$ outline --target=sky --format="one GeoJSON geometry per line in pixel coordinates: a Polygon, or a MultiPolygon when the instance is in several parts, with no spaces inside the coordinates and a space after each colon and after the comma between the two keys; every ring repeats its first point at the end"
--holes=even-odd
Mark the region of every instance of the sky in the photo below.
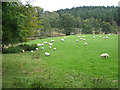
{"type": "MultiPolygon", "coordinates": [[[[118,6],[118,4],[119,0],[32,0],[36,2],[33,3],[34,6],[38,6],[44,9],[44,11],[51,11],[49,12],[56,11],[62,9],[69,8],[69,9],[73,7],[86,6],[118,6]]],[[[25,0],[20,0],[23,2],[25,2],[25,0]]]]}

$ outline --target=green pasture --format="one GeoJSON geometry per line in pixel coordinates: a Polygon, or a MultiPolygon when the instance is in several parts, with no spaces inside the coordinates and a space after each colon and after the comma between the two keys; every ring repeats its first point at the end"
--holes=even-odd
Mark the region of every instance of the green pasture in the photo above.
{"type": "Polygon", "coordinates": [[[37,50],[32,53],[28,51],[15,54],[3,54],[2,57],[2,69],[3,75],[2,73],[3,83],[3,88],[22,88],[20,87],[29,88],[102,88],[117,88],[118,86],[118,35],[113,34],[113,35],[94,35],[96,39],[93,39],[93,35],[85,35],[84,34],[86,40],[84,41],[79,39],[78,37],[80,35],[75,35],[58,37],[44,39],[32,40],[26,43],[32,43],[36,44],[45,42],[45,41],[49,42],[54,39],[55,41],[51,47],[53,47],[49,50],[49,45],[47,44],[44,45],[45,50],[41,50],[41,46],[40,45],[38,52],[37,50]],[[100,55],[104,53],[108,53],[109,54],[109,58],[101,58],[100,55]],[[45,56],[45,52],[49,52],[51,56],[45,56]],[[63,42],[59,39],[66,37],[65,41],[63,42]],[[108,36],[110,38],[106,39],[103,39],[104,36],[108,36]],[[53,51],[53,48],[57,48],[56,49],[56,51],[53,51]],[[75,42],[78,38],[79,42],[75,42]],[[86,46],[85,44],[87,41],[88,45],[86,46]]]}

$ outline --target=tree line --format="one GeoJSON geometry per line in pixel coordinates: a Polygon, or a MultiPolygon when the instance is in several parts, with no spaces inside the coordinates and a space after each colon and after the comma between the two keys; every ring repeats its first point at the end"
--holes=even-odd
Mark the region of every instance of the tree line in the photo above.
{"type": "Polygon", "coordinates": [[[43,8],[39,7],[33,6],[28,2],[24,5],[20,2],[3,2],[2,5],[2,44],[5,45],[12,44],[20,42],[27,41],[28,39],[28,37],[39,37],[45,35],[50,36],[54,36],[54,34],[58,35],[62,34],[66,35],[82,33],[80,34],[92,34],[93,32],[93,30],[96,34],[100,34],[105,33],[105,34],[112,33],[116,33],[118,32],[119,22],[118,11],[118,7],[111,6],[107,7],[101,6],[87,6],[79,7],[68,9],[63,9],[56,11],[51,12],[47,11],[44,11],[43,8]]]}

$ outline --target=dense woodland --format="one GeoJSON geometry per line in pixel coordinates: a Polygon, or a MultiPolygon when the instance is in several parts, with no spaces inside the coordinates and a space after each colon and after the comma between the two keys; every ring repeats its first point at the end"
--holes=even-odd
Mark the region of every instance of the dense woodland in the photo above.
{"type": "Polygon", "coordinates": [[[62,9],[54,12],[44,11],[44,9],[39,7],[35,7],[30,4],[30,2],[26,2],[28,3],[24,5],[20,2],[3,2],[2,5],[2,40],[3,45],[13,44],[15,43],[27,41],[32,37],[36,37],[40,38],[43,36],[57,36],[66,35],[85,34],[93,34],[94,31],[97,34],[104,34],[113,33],[117,34],[118,32],[118,28],[120,24],[119,22],[118,11],[118,7],[110,6],[106,7],[102,6],[88,6],[78,7],[74,7],[70,9],[62,9]]]}

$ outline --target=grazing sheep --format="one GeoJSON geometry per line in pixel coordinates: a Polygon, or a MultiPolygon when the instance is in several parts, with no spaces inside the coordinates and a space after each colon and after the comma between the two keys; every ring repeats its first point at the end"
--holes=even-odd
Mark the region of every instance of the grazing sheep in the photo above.
{"type": "Polygon", "coordinates": [[[79,40],[76,40],[77,43],[79,40]]]}
{"type": "Polygon", "coordinates": [[[79,39],[81,36],[78,36],[79,39]]]}
{"type": "Polygon", "coordinates": [[[49,46],[52,46],[53,44],[54,43],[49,43],[49,46]]]}
{"type": "Polygon", "coordinates": [[[47,44],[47,42],[42,42],[45,44],[47,44]]]}
{"type": "Polygon", "coordinates": [[[35,51],[31,50],[32,53],[35,51]]]}
{"type": "Polygon", "coordinates": [[[103,37],[104,39],[108,39],[108,37],[103,37]]]}
{"type": "Polygon", "coordinates": [[[85,41],[85,39],[82,40],[85,41]]]}
{"type": "Polygon", "coordinates": [[[44,50],[44,47],[41,47],[42,50],[44,50]]]}
{"type": "Polygon", "coordinates": [[[44,46],[44,44],[41,44],[41,46],[44,46]]]}
{"type": "Polygon", "coordinates": [[[62,39],[60,40],[64,42],[64,39],[62,39]]]}
{"type": "Polygon", "coordinates": [[[51,40],[51,42],[55,42],[55,40],[51,40]]]}
{"type": "Polygon", "coordinates": [[[54,48],[53,51],[56,51],[56,48],[54,48]]]}
{"type": "Polygon", "coordinates": [[[35,49],[38,50],[38,48],[35,49]]]}
{"type": "Polygon", "coordinates": [[[108,39],[108,37],[105,38],[108,39]]]}
{"type": "Polygon", "coordinates": [[[86,36],[81,36],[84,38],[86,36]]]}
{"type": "Polygon", "coordinates": [[[41,44],[37,44],[37,46],[41,46],[41,44]]]}
{"type": "Polygon", "coordinates": [[[80,40],[83,40],[83,38],[80,38],[80,40]]]}
{"type": "Polygon", "coordinates": [[[95,36],[92,37],[95,39],[95,36]]]}
{"type": "Polygon", "coordinates": [[[106,53],[105,53],[101,55],[101,58],[104,57],[108,58],[110,56],[106,53]]]}
{"type": "Polygon", "coordinates": [[[49,46],[49,49],[51,49],[51,46],[49,46]]]}
{"type": "Polygon", "coordinates": [[[106,39],[106,37],[102,37],[105,39],[106,39]]]}
{"type": "Polygon", "coordinates": [[[112,34],[107,34],[110,35],[112,34]]]}
{"type": "Polygon", "coordinates": [[[45,56],[50,56],[50,53],[46,52],[45,51],[45,56]]]}
{"type": "Polygon", "coordinates": [[[25,52],[25,50],[22,50],[22,52],[25,52]]]}
{"type": "Polygon", "coordinates": [[[88,45],[88,43],[85,43],[85,45],[88,45]]]}
{"type": "Polygon", "coordinates": [[[101,35],[100,37],[102,37],[101,35]]]}

